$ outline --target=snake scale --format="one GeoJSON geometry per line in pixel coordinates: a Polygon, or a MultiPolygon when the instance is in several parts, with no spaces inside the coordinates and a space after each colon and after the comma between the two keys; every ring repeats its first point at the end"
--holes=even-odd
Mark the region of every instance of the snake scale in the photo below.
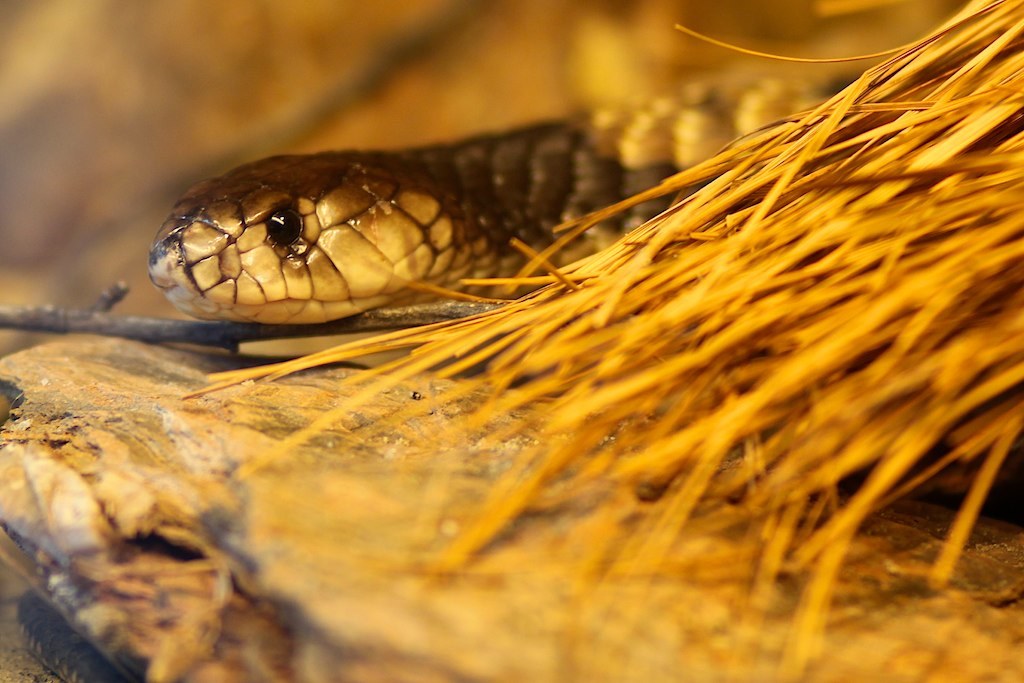
{"type": "MultiPolygon", "coordinates": [[[[509,276],[522,265],[525,257],[509,246],[512,236],[538,249],[551,244],[554,226],[620,200],[709,155],[736,137],[802,108],[814,99],[815,89],[806,85],[762,80],[754,85],[692,83],[680,94],[627,113],[601,113],[584,121],[548,123],[448,144],[391,152],[350,151],[273,157],[245,165],[188,188],[158,232],[149,259],[150,278],[178,308],[194,317],[268,323],[318,323],[385,306],[413,303],[424,296],[417,283],[457,288],[460,278],[509,276]]],[[[577,258],[608,243],[623,228],[633,227],[667,207],[668,200],[649,201],[591,231],[561,258],[577,258]]]]}
{"type": "MultiPolygon", "coordinates": [[[[267,323],[319,323],[378,307],[410,303],[424,296],[416,282],[458,288],[460,278],[513,275],[526,258],[509,245],[514,236],[539,250],[554,241],[553,227],[647,188],[669,175],[709,156],[737,137],[812,104],[823,91],[809,84],[762,80],[752,84],[690,83],[678,94],[629,111],[599,113],[584,120],[548,123],[449,144],[389,152],[358,151],[278,156],[247,164],[188,188],[159,230],[149,256],[150,278],[179,309],[196,317],[267,323]]],[[[20,605],[20,619],[28,642],[50,668],[70,680],[127,680],[33,596],[20,605]]],[[[585,255],[668,207],[669,198],[647,202],[594,228],[561,256],[563,261],[585,255]]]]}
{"type": "Polygon", "coordinates": [[[94,647],[71,628],[52,607],[30,590],[20,598],[18,604],[18,617],[24,639],[34,654],[49,669],[67,683],[128,683],[131,679],[116,668],[94,647]]]}

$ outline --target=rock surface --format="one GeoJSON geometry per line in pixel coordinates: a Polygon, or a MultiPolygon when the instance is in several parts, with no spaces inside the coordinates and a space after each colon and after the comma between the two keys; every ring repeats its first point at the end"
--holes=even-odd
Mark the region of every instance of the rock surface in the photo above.
{"type": "MultiPolygon", "coordinates": [[[[600,574],[594,564],[612,529],[640,534],[658,503],[643,503],[606,486],[541,505],[496,540],[478,560],[449,576],[430,571],[435,556],[468,523],[496,480],[532,444],[529,414],[506,417],[524,436],[494,444],[483,432],[476,440],[451,441],[452,425],[487,397],[445,399],[452,383],[428,378],[386,392],[345,414],[337,425],[285,453],[277,449],[283,439],[352,396],[351,369],[316,370],[269,383],[246,384],[191,399],[182,396],[204,385],[204,374],[234,361],[123,341],[82,338],[47,344],[0,360],[0,380],[8,397],[21,396],[2,432],[0,521],[35,565],[52,601],[125,665],[159,680],[403,681],[444,680],[724,680],[763,680],[774,675],[799,598],[800,577],[785,577],[773,590],[773,605],[758,621],[743,617],[752,559],[740,564],[745,539],[742,525],[729,524],[729,509],[672,549],[664,571],[654,575],[600,574]],[[433,408],[415,415],[405,409],[424,400],[433,408]]],[[[905,503],[874,518],[858,539],[839,584],[823,645],[825,655],[811,666],[809,680],[850,680],[885,673],[893,680],[915,680],[954,671],[961,680],[1009,680],[1024,674],[1014,646],[1024,634],[1019,595],[1024,582],[1024,542],[1018,527],[986,521],[977,530],[949,590],[931,591],[925,578],[952,514],[931,505],[905,503]]]]}

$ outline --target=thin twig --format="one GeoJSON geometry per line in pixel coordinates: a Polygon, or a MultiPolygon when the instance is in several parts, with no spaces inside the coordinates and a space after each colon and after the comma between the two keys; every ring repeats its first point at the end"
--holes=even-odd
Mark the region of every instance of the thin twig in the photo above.
{"type": "Polygon", "coordinates": [[[410,306],[375,310],[347,318],[318,324],[296,325],[270,325],[224,321],[194,321],[119,315],[88,309],[67,309],[50,306],[0,306],[0,328],[60,334],[80,333],[119,337],[152,343],[188,343],[236,350],[240,342],[248,341],[329,335],[399,329],[466,317],[494,309],[500,304],[442,301],[410,306]]]}

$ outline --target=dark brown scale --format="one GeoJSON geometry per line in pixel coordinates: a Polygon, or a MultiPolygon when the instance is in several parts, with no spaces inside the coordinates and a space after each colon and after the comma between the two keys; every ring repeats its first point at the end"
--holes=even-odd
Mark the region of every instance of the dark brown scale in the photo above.
{"type": "MultiPolygon", "coordinates": [[[[648,189],[679,170],[671,164],[657,164],[652,166],[634,170],[624,175],[621,190],[623,196],[629,196],[648,189]]],[[[644,222],[667,208],[670,203],[671,196],[655,198],[639,204],[631,208],[628,213],[622,216],[622,225],[627,228],[632,228],[644,222]]]]}
{"type": "MultiPolygon", "coordinates": [[[[640,169],[626,169],[611,157],[599,153],[590,136],[579,127],[564,122],[534,126],[498,135],[472,138],[457,144],[422,148],[396,153],[411,164],[421,164],[433,178],[450,192],[466,214],[493,243],[504,246],[513,235],[538,248],[548,244],[554,239],[552,228],[565,221],[611,204],[653,184],[676,170],[671,164],[660,164],[640,169]]],[[[668,199],[646,202],[642,208],[620,218],[631,226],[648,219],[668,206],[668,199]]]]}
{"type": "Polygon", "coordinates": [[[67,683],[128,683],[142,678],[129,677],[116,668],[87,641],[72,629],[57,612],[38,596],[30,592],[22,596],[18,603],[18,618],[24,636],[32,651],[46,667],[58,675],[67,683]]]}

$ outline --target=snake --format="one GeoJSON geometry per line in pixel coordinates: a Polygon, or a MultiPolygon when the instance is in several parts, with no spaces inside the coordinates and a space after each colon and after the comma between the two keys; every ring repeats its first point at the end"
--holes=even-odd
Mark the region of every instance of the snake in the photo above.
{"type": "MultiPolygon", "coordinates": [[[[734,139],[813,102],[820,89],[804,83],[761,79],[753,84],[690,82],[681,91],[627,111],[608,110],[572,120],[543,123],[454,142],[393,151],[339,151],[275,156],[246,164],[186,189],[158,231],[149,254],[149,278],[179,310],[194,317],[271,324],[321,323],[382,307],[416,303],[442,289],[459,289],[464,278],[511,277],[525,264],[524,252],[510,247],[513,237],[538,250],[553,243],[555,226],[619,201],[708,156],[734,139]]],[[[671,198],[650,200],[598,225],[558,257],[562,261],[578,258],[609,244],[615,237],[666,209],[671,198]]]]}
{"type": "Polygon", "coordinates": [[[30,590],[19,598],[17,608],[18,618],[24,640],[32,653],[47,668],[67,683],[129,683],[137,678],[112,665],[110,660],[77,632],[69,624],[48,602],[30,590]]]}
{"type": "MultiPolygon", "coordinates": [[[[274,324],[314,324],[437,296],[417,284],[459,290],[462,278],[509,277],[520,269],[528,256],[510,246],[514,237],[539,250],[555,241],[554,227],[626,198],[707,157],[736,138],[812,104],[822,96],[823,88],[810,84],[761,79],[753,83],[693,82],[677,93],[628,110],[608,110],[570,120],[542,123],[454,142],[393,151],[347,151],[275,156],[248,163],[191,186],[182,194],[159,229],[149,253],[149,278],[179,310],[196,318],[274,324]]],[[[68,681],[129,680],[43,602],[30,594],[18,606],[25,640],[45,664],[68,681]]],[[[596,226],[556,258],[569,261],[597,250],[667,208],[672,198],[646,201],[596,226]]]]}

